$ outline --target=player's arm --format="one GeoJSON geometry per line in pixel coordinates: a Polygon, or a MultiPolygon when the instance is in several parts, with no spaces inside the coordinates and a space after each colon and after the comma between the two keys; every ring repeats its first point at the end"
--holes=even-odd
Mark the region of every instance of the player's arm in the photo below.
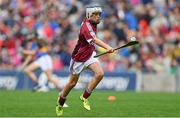
{"type": "Polygon", "coordinates": [[[20,68],[20,70],[23,70],[29,63],[32,59],[32,55],[28,55],[25,59],[25,60],[22,64],[20,68]]]}
{"type": "Polygon", "coordinates": [[[99,46],[105,49],[111,53],[114,52],[114,49],[110,46],[102,41],[98,38],[97,37],[93,37],[92,42],[93,42],[99,46]]]}
{"type": "Polygon", "coordinates": [[[27,55],[24,61],[20,67],[19,69],[22,70],[27,66],[32,59],[33,55],[35,54],[35,50],[22,50],[22,53],[25,55],[27,55]]]}
{"type": "Polygon", "coordinates": [[[111,53],[114,52],[114,49],[110,46],[102,41],[98,38],[97,39],[96,35],[91,26],[89,23],[84,24],[87,26],[83,27],[81,32],[82,32],[84,36],[87,40],[88,43],[91,43],[92,42],[105,49],[109,52],[111,53]]]}
{"type": "Polygon", "coordinates": [[[30,56],[35,55],[36,51],[34,50],[23,50],[22,53],[26,55],[32,55],[30,56]]]}

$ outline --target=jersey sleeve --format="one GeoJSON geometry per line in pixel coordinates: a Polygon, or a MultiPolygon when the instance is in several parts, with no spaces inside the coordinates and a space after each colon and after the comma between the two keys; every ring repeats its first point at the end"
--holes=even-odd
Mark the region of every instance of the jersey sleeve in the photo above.
{"type": "Polygon", "coordinates": [[[34,43],[34,41],[31,45],[30,51],[31,50],[37,50],[38,48],[38,47],[37,43],[34,43]]]}
{"type": "Polygon", "coordinates": [[[86,22],[83,27],[83,34],[86,40],[90,43],[92,40],[92,39],[96,37],[96,35],[92,28],[93,27],[89,24],[91,23],[86,22]]]}

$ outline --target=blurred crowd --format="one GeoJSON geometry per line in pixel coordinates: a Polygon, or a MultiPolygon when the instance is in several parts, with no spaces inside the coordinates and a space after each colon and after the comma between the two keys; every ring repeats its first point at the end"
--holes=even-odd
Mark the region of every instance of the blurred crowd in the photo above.
{"type": "MultiPolygon", "coordinates": [[[[180,60],[180,0],[99,0],[98,2],[103,7],[102,20],[98,27],[98,32],[97,36],[105,42],[109,44],[113,47],[116,47],[124,44],[130,41],[130,37],[135,36],[140,43],[141,44],[127,48],[121,49],[115,53],[100,57],[101,63],[105,71],[115,71],[138,70],[145,72],[165,72],[176,73],[180,60]]],[[[19,67],[23,61],[24,57],[21,52],[24,43],[27,39],[28,33],[35,30],[38,34],[38,36],[45,39],[51,47],[51,54],[53,58],[54,68],[55,71],[64,70],[68,69],[72,51],[76,43],[81,23],[85,16],[85,5],[98,1],[94,0],[0,0],[0,68],[11,69],[19,67]]],[[[97,47],[97,52],[99,53],[104,51],[104,49],[97,47]]]]}

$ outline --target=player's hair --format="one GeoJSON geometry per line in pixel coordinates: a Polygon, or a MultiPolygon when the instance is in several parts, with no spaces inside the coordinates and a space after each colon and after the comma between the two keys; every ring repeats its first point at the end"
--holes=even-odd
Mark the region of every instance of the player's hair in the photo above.
{"type": "Polygon", "coordinates": [[[40,48],[48,45],[45,39],[41,38],[36,38],[36,41],[38,45],[40,48]]]}
{"type": "Polygon", "coordinates": [[[95,12],[102,12],[102,7],[98,4],[91,4],[87,6],[86,7],[86,18],[90,18],[91,15],[95,12]]]}

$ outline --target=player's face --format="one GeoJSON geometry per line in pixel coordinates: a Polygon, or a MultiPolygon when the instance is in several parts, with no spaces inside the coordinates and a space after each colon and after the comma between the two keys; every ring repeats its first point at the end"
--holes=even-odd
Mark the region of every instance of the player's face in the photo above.
{"type": "Polygon", "coordinates": [[[101,12],[94,12],[91,17],[91,21],[95,24],[99,24],[101,19],[101,12]]]}

